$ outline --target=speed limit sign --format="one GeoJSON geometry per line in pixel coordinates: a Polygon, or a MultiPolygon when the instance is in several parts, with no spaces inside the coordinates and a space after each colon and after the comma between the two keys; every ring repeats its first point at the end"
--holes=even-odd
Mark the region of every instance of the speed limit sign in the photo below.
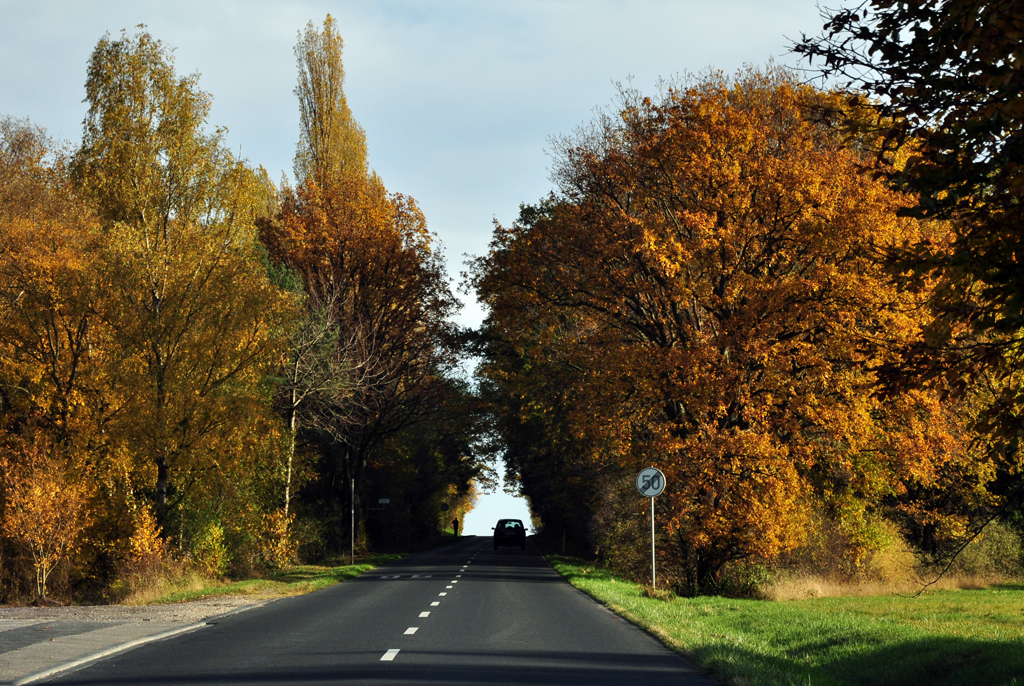
{"type": "Polygon", "coordinates": [[[665,488],[666,481],[663,473],[658,468],[650,467],[642,470],[638,475],[636,481],[636,486],[640,494],[645,497],[656,497],[662,494],[665,488]]]}
{"type": "Polygon", "coordinates": [[[649,467],[642,470],[637,476],[636,485],[637,489],[642,496],[650,498],[651,536],[651,567],[652,587],[656,588],[655,526],[655,515],[654,498],[664,493],[666,482],[664,474],[658,469],[654,467],[649,467]]]}

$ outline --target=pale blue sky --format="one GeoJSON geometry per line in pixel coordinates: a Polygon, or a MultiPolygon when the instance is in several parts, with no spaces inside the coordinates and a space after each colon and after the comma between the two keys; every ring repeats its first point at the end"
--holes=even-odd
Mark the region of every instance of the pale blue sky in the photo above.
{"type": "MultiPolygon", "coordinates": [[[[612,0],[294,1],[31,0],[0,0],[0,115],[30,118],[58,138],[80,138],[87,57],[101,36],[144,23],[152,34],[174,48],[179,72],[201,71],[200,86],[214,96],[211,123],[228,127],[230,147],[267,168],[274,180],[290,170],[299,121],[293,91],[296,71],[292,50],[297,32],[310,20],[320,23],[328,12],[336,18],[345,43],[346,91],[352,112],[367,131],[370,163],[389,188],[416,197],[445,246],[451,276],[457,280],[465,254],[485,253],[493,219],[506,223],[515,218],[520,202],[532,202],[549,192],[547,140],[588,121],[594,109],[611,103],[616,83],[631,78],[638,88],[651,93],[658,78],[712,67],[732,73],[746,63],[760,65],[773,58],[783,64],[796,64],[787,46],[803,32],[818,34],[822,24],[814,0],[612,0]]],[[[501,516],[526,518],[524,505],[487,497],[466,524],[466,533],[490,534],[490,525],[501,516]]],[[[470,302],[460,320],[467,325],[479,324],[482,314],[470,302]]]]}

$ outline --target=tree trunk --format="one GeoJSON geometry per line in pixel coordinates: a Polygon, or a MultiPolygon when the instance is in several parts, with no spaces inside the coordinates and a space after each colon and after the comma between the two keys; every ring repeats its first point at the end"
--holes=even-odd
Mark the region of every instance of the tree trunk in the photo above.
{"type": "Polygon", "coordinates": [[[167,513],[167,499],[169,476],[169,470],[167,461],[165,457],[161,452],[156,456],[157,476],[156,503],[156,522],[162,536],[166,538],[167,513]]]}
{"type": "Polygon", "coordinates": [[[289,423],[290,437],[290,443],[287,462],[286,481],[284,499],[284,512],[286,523],[289,514],[290,500],[290,484],[292,476],[293,462],[296,446],[297,422],[296,393],[294,387],[291,394],[290,417],[289,423]]]}

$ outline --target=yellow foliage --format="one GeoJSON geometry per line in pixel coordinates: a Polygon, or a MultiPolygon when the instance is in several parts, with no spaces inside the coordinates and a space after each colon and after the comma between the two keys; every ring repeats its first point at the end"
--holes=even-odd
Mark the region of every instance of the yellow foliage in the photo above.
{"type": "Polygon", "coordinates": [[[16,454],[0,455],[0,471],[5,498],[5,503],[0,531],[21,545],[30,554],[35,571],[36,592],[39,598],[46,598],[48,578],[58,564],[77,551],[81,543],[80,535],[89,522],[87,502],[86,474],[72,472],[53,452],[51,445],[42,437],[16,454]]]}
{"type": "Polygon", "coordinates": [[[137,564],[153,560],[159,560],[163,555],[164,545],[161,537],[161,533],[151,509],[147,505],[136,506],[132,516],[134,531],[129,541],[129,549],[128,558],[131,563],[137,564]]]}

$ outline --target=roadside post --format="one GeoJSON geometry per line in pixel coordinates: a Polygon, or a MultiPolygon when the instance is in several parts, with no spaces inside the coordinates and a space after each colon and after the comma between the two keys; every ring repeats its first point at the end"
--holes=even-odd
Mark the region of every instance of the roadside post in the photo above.
{"type": "Polygon", "coordinates": [[[654,517],[654,499],[663,493],[666,483],[664,475],[660,470],[654,467],[650,467],[642,470],[638,475],[636,481],[636,486],[641,495],[650,498],[651,526],[651,564],[652,588],[656,588],[655,534],[654,517]]]}

